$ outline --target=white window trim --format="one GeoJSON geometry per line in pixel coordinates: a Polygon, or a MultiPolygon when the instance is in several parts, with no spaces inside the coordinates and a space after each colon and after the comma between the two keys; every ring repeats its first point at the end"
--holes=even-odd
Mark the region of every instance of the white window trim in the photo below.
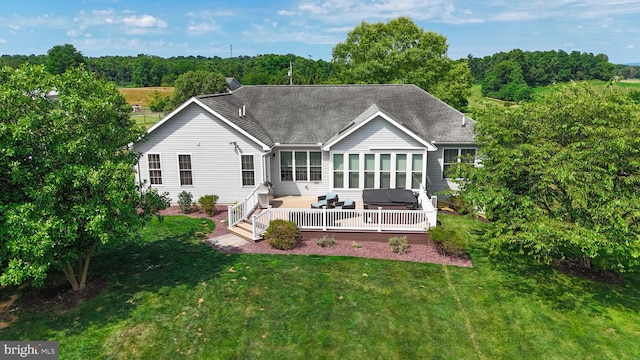
{"type": "Polygon", "coordinates": [[[253,188],[256,186],[256,172],[255,155],[253,154],[240,154],[239,158],[240,164],[240,184],[242,187],[253,188]],[[254,184],[252,185],[244,185],[243,182],[243,175],[244,171],[249,171],[251,170],[246,170],[243,168],[243,164],[242,159],[243,156],[250,156],[252,157],[253,169],[250,171],[253,171],[254,177],[253,175],[254,180],[254,184]]]}
{"type": "Polygon", "coordinates": [[[278,158],[278,167],[279,173],[278,175],[280,182],[287,183],[291,182],[304,183],[319,183],[323,182],[325,178],[323,162],[323,152],[318,150],[280,150],[278,158]],[[305,152],[307,161],[306,170],[307,180],[296,180],[296,164],[295,153],[297,152],[305,152]],[[292,180],[282,180],[282,153],[286,153],[291,153],[292,165],[292,180]],[[310,153],[312,152],[316,152],[320,154],[320,166],[321,180],[311,180],[311,162],[310,153]]]}
{"type": "Polygon", "coordinates": [[[177,178],[179,186],[182,187],[190,188],[195,186],[194,168],[193,161],[193,157],[192,153],[177,153],[176,155],[177,167],[177,178]],[[183,185],[181,181],[180,174],[181,170],[180,167],[180,163],[179,159],[180,155],[189,155],[190,159],[190,161],[191,169],[189,170],[191,173],[192,184],[190,185],[183,185]]]}
{"type": "Polygon", "coordinates": [[[442,161],[441,166],[441,178],[444,180],[452,179],[453,178],[446,177],[444,173],[444,169],[445,165],[450,164],[450,165],[461,162],[461,154],[462,150],[473,150],[475,151],[475,155],[473,163],[475,167],[478,163],[478,157],[477,155],[478,149],[474,147],[450,147],[448,148],[443,148],[442,150],[441,157],[442,161]],[[445,156],[444,154],[445,150],[457,150],[456,162],[454,163],[446,163],[445,160],[445,156]]]}
{"type": "Polygon", "coordinates": [[[406,168],[404,171],[406,175],[404,189],[419,190],[411,188],[413,172],[413,155],[416,154],[422,155],[422,167],[421,171],[422,177],[420,183],[425,185],[427,168],[427,154],[426,150],[415,151],[402,149],[404,151],[386,151],[382,150],[372,151],[356,151],[352,152],[346,151],[344,152],[340,151],[330,152],[330,162],[329,167],[330,173],[330,188],[337,190],[363,190],[365,175],[364,165],[365,154],[374,154],[374,188],[380,188],[380,176],[381,172],[380,159],[382,154],[390,154],[390,188],[397,188],[396,180],[397,168],[397,155],[407,155],[406,160],[406,168]],[[349,175],[350,171],[349,162],[349,155],[359,154],[359,184],[358,188],[349,188],[349,175]],[[334,182],[334,155],[343,155],[343,187],[337,188],[334,182]]]}
{"type": "Polygon", "coordinates": [[[149,183],[150,186],[159,187],[163,187],[165,182],[164,177],[162,165],[162,156],[160,152],[156,152],[152,153],[147,153],[146,159],[147,163],[147,172],[149,183]],[[151,184],[151,176],[150,171],[151,171],[149,159],[149,155],[158,155],[159,157],[160,168],[158,169],[152,169],[154,170],[160,170],[161,175],[160,178],[162,183],[160,184],[151,184]]]}

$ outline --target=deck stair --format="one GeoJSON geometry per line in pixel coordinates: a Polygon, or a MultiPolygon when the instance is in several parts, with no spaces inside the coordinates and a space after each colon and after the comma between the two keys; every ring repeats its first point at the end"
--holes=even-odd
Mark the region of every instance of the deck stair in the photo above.
{"type": "Polygon", "coordinates": [[[230,228],[230,232],[246,240],[253,242],[257,241],[253,239],[253,231],[252,224],[247,221],[243,221],[230,228]]]}

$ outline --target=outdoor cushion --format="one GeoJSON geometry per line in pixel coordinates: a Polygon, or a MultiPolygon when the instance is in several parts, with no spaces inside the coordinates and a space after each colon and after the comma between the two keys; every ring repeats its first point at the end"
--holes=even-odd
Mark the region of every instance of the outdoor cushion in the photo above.
{"type": "Polygon", "coordinates": [[[352,199],[347,199],[341,202],[338,202],[335,204],[335,208],[338,209],[355,209],[356,204],[355,203],[352,199]]]}
{"type": "Polygon", "coordinates": [[[320,200],[320,201],[312,203],[311,206],[311,208],[321,208],[327,205],[327,201],[325,200],[320,200]]]}

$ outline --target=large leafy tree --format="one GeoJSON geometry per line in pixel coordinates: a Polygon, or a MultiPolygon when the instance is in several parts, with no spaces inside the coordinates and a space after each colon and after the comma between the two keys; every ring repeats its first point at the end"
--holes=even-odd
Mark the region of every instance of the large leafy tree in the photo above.
{"type": "Polygon", "coordinates": [[[7,67],[0,70],[0,198],[0,281],[2,285],[30,282],[36,285],[42,285],[49,270],[58,269],[63,271],[75,290],[85,287],[91,255],[98,245],[132,238],[132,233],[144,223],[153,209],[164,206],[153,191],[142,195],[135,183],[133,170],[138,156],[127,148],[142,133],[128,117],[130,109],[113,84],[103,81],[81,68],[72,68],[60,75],[51,75],[41,66],[24,65],[15,70],[7,67]]]}
{"type": "Polygon", "coordinates": [[[370,24],[363,22],[348,33],[346,41],[336,45],[332,53],[334,63],[341,68],[340,79],[346,83],[413,83],[456,108],[461,109],[467,105],[470,93],[471,75],[466,61],[455,61],[448,58],[447,53],[448,47],[445,37],[434,32],[424,30],[416,25],[410,18],[401,17],[387,22],[370,24]]]}
{"type": "Polygon", "coordinates": [[[206,94],[212,94],[226,92],[228,85],[224,76],[218,73],[201,70],[189,71],[179,76],[176,80],[174,86],[174,92],[171,99],[172,106],[176,107],[191,97],[206,94]]]}
{"type": "Polygon", "coordinates": [[[632,270],[640,264],[640,106],[624,94],[610,91],[599,92],[585,85],[573,84],[555,88],[534,101],[515,108],[490,108],[476,115],[477,144],[481,146],[483,158],[483,168],[461,168],[458,176],[465,177],[462,195],[473,208],[485,210],[487,216],[494,221],[487,237],[495,249],[512,249],[545,261],[569,259],[577,260],[584,266],[621,271],[632,270]]]}
{"type": "Polygon", "coordinates": [[[77,67],[85,63],[85,60],[82,54],[71,44],[66,44],[64,45],[56,45],[49,50],[46,61],[46,69],[52,74],[61,74],[70,68],[77,67]]]}

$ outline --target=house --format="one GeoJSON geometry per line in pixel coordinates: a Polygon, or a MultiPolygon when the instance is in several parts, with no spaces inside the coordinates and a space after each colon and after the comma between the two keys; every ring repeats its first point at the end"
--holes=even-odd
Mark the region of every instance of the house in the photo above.
{"type": "Polygon", "coordinates": [[[399,84],[384,85],[242,86],[227,93],[193,97],[148,130],[146,141],[134,144],[134,150],[142,154],[137,169],[137,180],[167,192],[175,202],[182,190],[190,191],[196,199],[205,194],[218,194],[220,203],[231,204],[242,200],[260,184],[267,181],[273,184],[274,195],[317,195],[332,192],[361,202],[362,190],[370,188],[401,188],[425,191],[432,195],[455,185],[445,174],[448,167],[465,155],[475,156],[473,120],[416,86],[399,84]]]}

